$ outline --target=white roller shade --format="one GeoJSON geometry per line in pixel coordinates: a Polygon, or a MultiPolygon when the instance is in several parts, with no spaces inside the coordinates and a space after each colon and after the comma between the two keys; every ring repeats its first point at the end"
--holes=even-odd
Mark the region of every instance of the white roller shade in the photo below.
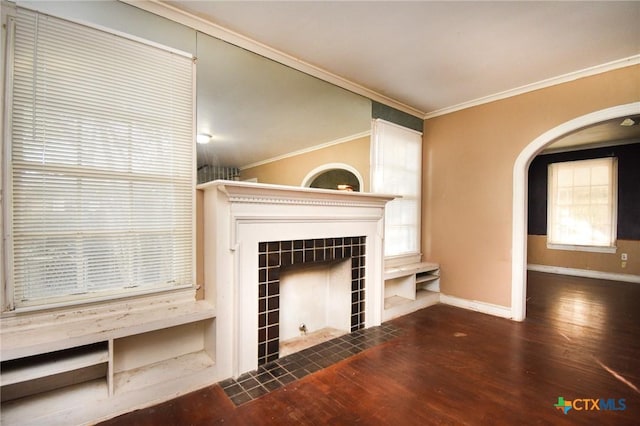
{"type": "Polygon", "coordinates": [[[63,300],[154,290],[193,284],[193,61],[189,57],[106,32],[18,8],[16,20],[11,111],[11,173],[12,217],[10,234],[13,262],[13,297],[15,306],[52,303],[63,300]]]}

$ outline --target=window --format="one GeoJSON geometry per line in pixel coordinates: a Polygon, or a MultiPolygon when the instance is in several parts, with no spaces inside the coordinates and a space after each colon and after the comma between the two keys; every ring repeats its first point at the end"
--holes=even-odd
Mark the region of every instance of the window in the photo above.
{"type": "Polygon", "coordinates": [[[193,195],[194,169],[193,116],[193,59],[186,55],[19,8],[9,24],[10,51],[7,77],[8,127],[5,191],[9,196],[5,227],[8,276],[6,282],[4,309],[10,309],[109,298],[193,285],[193,195]]]}
{"type": "Polygon", "coordinates": [[[392,194],[402,196],[387,204],[385,215],[385,256],[400,256],[418,254],[420,241],[421,166],[421,157],[422,135],[416,131],[378,119],[373,123],[372,158],[372,192],[392,194]]]}
{"type": "Polygon", "coordinates": [[[548,243],[552,245],[559,245],[601,247],[610,247],[614,246],[616,234],[616,158],[600,158],[596,159],[556,163],[549,164],[548,243]]]}

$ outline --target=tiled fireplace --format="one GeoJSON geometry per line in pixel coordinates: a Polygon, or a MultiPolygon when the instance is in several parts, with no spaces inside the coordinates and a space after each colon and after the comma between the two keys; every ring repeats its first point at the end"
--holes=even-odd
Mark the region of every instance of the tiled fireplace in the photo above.
{"type": "Polygon", "coordinates": [[[213,181],[198,187],[204,191],[204,240],[205,294],[215,294],[216,306],[215,332],[217,345],[208,352],[214,351],[219,378],[237,377],[279,357],[278,342],[281,336],[277,326],[281,316],[280,294],[281,274],[290,267],[318,262],[337,263],[340,259],[351,263],[351,279],[347,279],[344,299],[350,297],[347,332],[380,325],[383,311],[383,221],[385,204],[394,197],[384,195],[226,181],[213,181]]]}
{"type": "Polygon", "coordinates": [[[355,331],[365,326],[365,282],[366,236],[344,237],[263,242],[259,242],[258,285],[258,365],[273,361],[279,358],[280,328],[280,276],[282,268],[305,264],[331,263],[338,260],[349,259],[351,266],[350,298],[350,331],[355,331]]]}

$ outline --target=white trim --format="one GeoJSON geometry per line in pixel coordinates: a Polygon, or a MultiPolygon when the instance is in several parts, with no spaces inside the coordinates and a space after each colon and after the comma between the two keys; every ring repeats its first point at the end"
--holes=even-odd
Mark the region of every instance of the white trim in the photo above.
{"type": "Polygon", "coordinates": [[[17,1],[17,7],[51,17],[80,25],[107,33],[139,43],[194,60],[195,56],[193,53],[182,50],[169,46],[141,37],[107,26],[98,24],[89,20],[66,16],[65,14],[57,13],[41,6],[28,2],[17,1]]]}
{"type": "Polygon", "coordinates": [[[263,165],[288,158],[312,152],[339,144],[350,142],[350,141],[371,135],[371,130],[347,136],[317,145],[288,153],[239,167],[241,171],[251,168],[263,165]]]}
{"type": "MultiPolygon", "coordinates": [[[[548,164],[547,229],[547,248],[554,250],[587,251],[605,253],[615,253],[615,246],[617,231],[617,196],[618,192],[617,179],[617,157],[613,156],[601,156],[603,157],[562,162],[552,162],[548,164]],[[591,171],[594,167],[606,168],[608,177],[607,188],[607,198],[608,230],[607,241],[602,241],[600,237],[594,237],[595,232],[583,234],[581,232],[576,236],[569,236],[564,233],[573,231],[575,224],[568,225],[563,222],[562,218],[563,204],[560,200],[559,191],[559,176],[562,171],[573,173],[579,169],[587,169],[591,171]]],[[[566,188],[572,192],[576,188],[575,180],[572,185],[566,188]]],[[[593,205],[589,204],[583,207],[592,212],[593,205]]],[[[576,205],[571,202],[570,207],[576,205]]]]}
{"type": "Polygon", "coordinates": [[[551,243],[547,242],[547,248],[553,250],[578,251],[600,253],[616,253],[618,247],[614,246],[595,246],[581,245],[559,244],[551,243]]]}
{"type": "MultiPolygon", "coordinates": [[[[0,88],[0,92],[4,101],[0,107],[2,113],[3,133],[3,142],[0,148],[0,164],[2,168],[2,179],[0,200],[2,215],[0,219],[0,231],[3,237],[0,247],[0,304],[0,312],[14,309],[13,292],[13,267],[9,267],[13,264],[13,234],[12,229],[13,217],[12,180],[11,149],[12,129],[13,94],[14,67],[12,65],[14,61],[15,33],[15,16],[7,14],[5,19],[5,14],[3,10],[2,19],[5,28],[1,42],[6,43],[5,62],[2,67],[3,79],[4,83],[0,88]]],[[[15,9],[11,8],[11,12],[15,13],[15,9]]]]}
{"type": "MultiPolygon", "coordinates": [[[[133,334],[145,332],[150,330],[139,330],[155,322],[162,322],[167,320],[168,315],[172,312],[177,315],[184,310],[190,312],[197,306],[206,307],[207,317],[215,317],[215,310],[212,305],[205,301],[195,301],[195,289],[184,289],[175,292],[151,295],[120,301],[112,301],[100,304],[81,306],[69,306],[64,309],[25,313],[16,313],[2,318],[3,326],[0,332],[3,344],[0,354],[2,361],[70,348],[133,334]],[[154,310],[166,311],[162,315],[152,316],[144,314],[154,310]],[[125,326],[129,329],[136,329],[135,332],[122,330],[125,326]]],[[[155,326],[154,330],[169,327],[165,323],[164,326],[155,326]]]]}
{"type": "Polygon", "coordinates": [[[74,308],[79,310],[81,306],[88,305],[98,305],[102,303],[125,303],[134,298],[149,296],[161,296],[167,294],[173,294],[174,292],[195,290],[196,286],[193,284],[186,284],[172,287],[168,286],[156,288],[151,288],[138,291],[122,292],[109,291],[93,297],[82,297],[82,295],[73,298],[67,297],[63,297],[51,298],[52,302],[44,303],[25,304],[22,306],[16,307],[10,311],[5,311],[0,314],[0,318],[4,319],[6,317],[15,314],[21,315],[30,313],[47,312],[55,309],[64,308],[74,308]]]}
{"type": "MultiPolygon", "coordinates": [[[[325,189],[297,187],[262,183],[252,183],[244,181],[235,181],[215,180],[197,186],[197,189],[206,191],[211,188],[215,188],[224,193],[230,202],[240,203],[286,205],[327,206],[337,206],[360,207],[380,206],[394,199],[396,195],[373,193],[338,191],[325,189]]],[[[254,218],[259,220],[268,216],[261,209],[254,218]]],[[[277,217],[291,219],[288,215],[280,215],[277,217]]],[[[304,218],[315,216],[311,214],[304,218]]],[[[341,219],[336,216],[334,219],[341,219]]]]}
{"type": "Polygon", "coordinates": [[[582,277],[614,281],[636,283],[640,283],[640,275],[606,272],[589,270],[555,266],[532,264],[528,264],[526,269],[533,271],[582,277]]]}
{"type": "Polygon", "coordinates": [[[360,192],[365,192],[363,178],[359,171],[354,167],[345,163],[326,163],[311,170],[304,178],[301,183],[301,187],[309,187],[315,178],[321,174],[326,171],[335,170],[345,170],[350,172],[355,175],[358,181],[360,192]]]}
{"type": "Polygon", "coordinates": [[[423,136],[423,132],[404,126],[400,124],[385,120],[386,119],[378,118],[373,118],[372,120],[373,124],[372,127],[374,127],[376,122],[384,123],[384,124],[398,128],[403,130],[406,131],[412,132],[418,135],[423,136]]]}
{"type": "Polygon", "coordinates": [[[120,0],[120,1],[171,20],[242,48],[270,59],[353,92],[384,104],[417,117],[422,118],[425,112],[388,97],[352,81],[313,65],[299,58],[293,56],[238,33],[168,4],[162,3],[157,0],[144,1],[132,0],[120,0]]]}
{"type": "Polygon", "coordinates": [[[554,140],[561,136],[589,125],[631,114],[637,114],[640,109],[640,102],[634,102],[625,105],[621,105],[601,110],[581,116],[560,125],[546,132],[535,139],[521,151],[514,164],[513,173],[513,203],[512,226],[512,292],[511,315],[514,320],[523,321],[526,315],[526,271],[527,249],[527,204],[528,170],[530,164],[533,159],[543,148],[554,140]]]}
{"type": "Polygon", "coordinates": [[[425,114],[424,119],[429,119],[473,107],[504,99],[568,82],[582,78],[599,74],[626,67],[640,64],[640,54],[632,56],[561,75],[519,87],[458,104],[453,106],[447,107],[431,112],[425,114]]]}
{"type": "Polygon", "coordinates": [[[474,300],[469,300],[443,294],[440,294],[440,303],[449,305],[469,310],[475,311],[494,316],[511,319],[512,315],[512,310],[507,307],[474,300]]]}

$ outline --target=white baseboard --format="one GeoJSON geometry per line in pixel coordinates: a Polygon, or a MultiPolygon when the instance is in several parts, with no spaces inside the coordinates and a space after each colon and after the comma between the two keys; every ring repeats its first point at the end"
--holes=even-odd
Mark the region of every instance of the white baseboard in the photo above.
{"type": "Polygon", "coordinates": [[[440,297],[440,303],[454,306],[487,314],[504,318],[511,319],[513,316],[510,308],[479,301],[464,299],[452,296],[441,294],[440,297]]]}
{"type": "Polygon", "coordinates": [[[572,268],[553,266],[533,264],[528,264],[526,269],[533,271],[550,273],[582,277],[625,282],[640,283],[640,275],[639,275],[605,272],[572,268]]]}

